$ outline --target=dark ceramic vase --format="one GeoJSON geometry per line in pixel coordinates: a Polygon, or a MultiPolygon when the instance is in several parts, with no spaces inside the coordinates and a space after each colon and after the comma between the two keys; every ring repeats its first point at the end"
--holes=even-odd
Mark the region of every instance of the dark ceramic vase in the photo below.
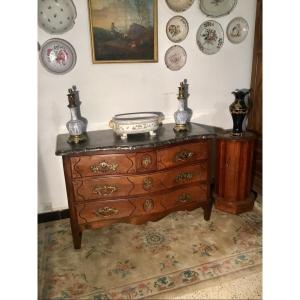
{"type": "Polygon", "coordinates": [[[231,104],[229,108],[233,121],[233,126],[232,135],[235,136],[242,136],[243,134],[243,123],[246,116],[248,112],[248,107],[245,101],[245,97],[250,93],[250,89],[246,89],[238,90],[238,89],[231,93],[235,95],[235,101],[231,104]]]}

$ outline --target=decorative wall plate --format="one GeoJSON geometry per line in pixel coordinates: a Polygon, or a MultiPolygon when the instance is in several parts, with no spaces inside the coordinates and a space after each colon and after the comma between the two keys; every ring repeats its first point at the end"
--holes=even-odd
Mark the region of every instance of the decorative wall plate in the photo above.
{"type": "Polygon", "coordinates": [[[170,9],[176,12],[182,12],[186,10],[191,7],[194,2],[194,0],[166,0],[166,2],[170,9]]]}
{"type": "Polygon", "coordinates": [[[61,34],[66,32],[70,30],[74,26],[76,17],[77,16],[76,11],[75,5],[73,4],[72,0],[38,0],[38,21],[39,27],[46,31],[47,33],[54,34],[61,34]]]}
{"type": "Polygon", "coordinates": [[[200,8],[203,13],[208,16],[213,17],[220,17],[228,14],[233,10],[237,3],[237,0],[200,0],[200,8]]]}
{"type": "Polygon", "coordinates": [[[55,74],[64,74],[68,72],[73,69],[76,63],[76,53],[72,45],[68,42],[62,39],[53,38],[46,41],[42,46],[40,52],[40,62],[46,69],[48,71],[55,74]]]}
{"type": "Polygon", "coordinates": [[[247,22],[244,18],[240,17],[237,17],[230,21],[230,22],[227,27],[227,36],[230,42],[234,43],[235,44],[242,43],[240,42],[244,41],[248,34],[249,28],[249,26],[247,22]]]}
{"type": "Polygon", "coordinates": [[[168,22],[166,28],[166,32],[168,37],[170,41],[177,43],[183,41],[186,37],[188,33],[189,29],[188,23],[186,19],[184,17],[180,16],[173,16],[168,22]]]}
{"type": "Polygon", "coordinates": [[[224,34],[223,30],[221,26],[218,22],[212,20],[208,20],[201,24],[197,32],[196,38],[198,46],[203,53],[210,55],[217,53],[221,48],[223,46],[224,40],[224,34]]]}
{"type": "Polygon", "coordinates": [[[187,56],[186,51],[181,46],[175,45],[168,49],[165,55],[165,63],[168,68],[173,71],[175,71],[179,70],[186,64],[187,56]]]}

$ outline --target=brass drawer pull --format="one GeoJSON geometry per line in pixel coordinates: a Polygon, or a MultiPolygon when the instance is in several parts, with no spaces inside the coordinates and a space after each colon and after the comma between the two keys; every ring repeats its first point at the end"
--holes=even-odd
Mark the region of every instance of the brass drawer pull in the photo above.
{"type": "Polygon", "coordinates": [[[191,158],[194,154],[193,152],[190,152],[186,150],[184,150],[176,154],[175,159],[176,162],[181,161],[186,161],[191,158]]]}
{"type": "Polygon", "coordinates": [[[144,155],[142,159],[142,165],[144,168],[148,168],[149,166],[150,164],[151,166],[152,160],[150,155],[144,155]]]}
{"type": "Polygon", "coordinates": [[[109,185],[96,185],[93,190],[93,193],[95,193],[102,196],[106,196],[111,195],[118,190],[118,188],[117,186],[109,185]]]}
{"type": "Polygon", "coordinates": [[[109,217],[114,215],[118,215],[119,214],[119,210],[115,208],[109,207],[105,207],[103,208],[99,208],[96,212],[96,216],[109,217]]]}
{"type": "Polygon", "coordinates": [[[153,179],[150,177],[146,177],[143,181],[143,187],[145,190],[149,190],[153,188],[153,179]]]}
{"type": "Polygon", "coordinates": [[[188,202],[192,201],[192,197],[191,195],[186,193],[182,193],[182,194],[178,196],[178,201],[185,203],[188,202]]]}
{"type": "Polygon", "coordinates": [[[90,167],[92,172],[95,173],[101,173],[99,172],[105,173],[111,171],[115,172],[117,169],[119,165],[116,163],[111,163],[111,164],[105,161],[102,161],[97,164],[93,165],[90,167]]]}
{"type": "Polygon", "coordinates": [[[193,177],[193,173],[189,172],[183,172],[185,173],[181,173],[176,176],[176,181],[177,183],[181,182],[185,182],[190,181],[193,177]]]}

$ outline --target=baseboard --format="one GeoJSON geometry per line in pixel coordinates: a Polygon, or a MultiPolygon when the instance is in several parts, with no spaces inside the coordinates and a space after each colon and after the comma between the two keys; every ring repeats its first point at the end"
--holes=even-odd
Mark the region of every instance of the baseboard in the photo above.
{"type": "Polygon", "coordinates": [[[70,217],[69,209],[65,209],[65,210],[49,212],[45,213],[42,213],[38,214],[38,224],[46,222],[58,220],[68,218],[70,217]]]}

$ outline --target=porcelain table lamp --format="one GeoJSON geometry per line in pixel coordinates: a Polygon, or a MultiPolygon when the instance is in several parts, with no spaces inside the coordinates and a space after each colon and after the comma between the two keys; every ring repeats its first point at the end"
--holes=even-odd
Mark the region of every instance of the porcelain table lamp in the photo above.
{"type": "Polygon", "coordinates": [[[187,110],[185,110],[184,99],[185,101],[185,87],[184,82],[181,82],[180,85],[179,89],[178,98],[177,98],[179,102],[178,110],[174,113],[175,124],[174,129],[177,132],[183,131],[187,131],[188,129],[188,124],[189,114],[187,110]]]}
{"type": "Polygon", "coordinates": [[[69,90],[68,99],[69,103],[68,107],[69,107],[71,115],[71,120],[67,122],[66,126],[68,130],[70,135],[68,139],[68,142],[77,144],[81,142],[86,141],[87,137],[85,132],[86,124],[80,119],[78,115],[78,111],[76,103],[76,94],[74,90],[70,89],[69,90]]]}

